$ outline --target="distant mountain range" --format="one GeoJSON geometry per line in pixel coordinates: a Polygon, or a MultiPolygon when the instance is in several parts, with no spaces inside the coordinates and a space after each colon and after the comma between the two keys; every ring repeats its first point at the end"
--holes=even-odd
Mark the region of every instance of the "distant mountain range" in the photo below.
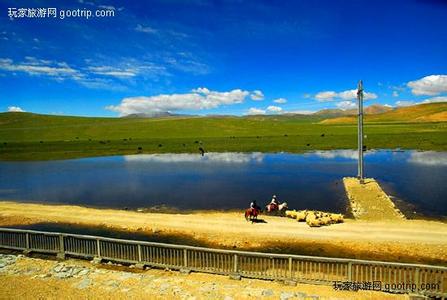
{"type": "Polygon", "coordinates": [[[153,113],[136,113],[123,116],[123,118],[154,118],[167,117],[171,117],[182,116],[179,114],[175,114],[168,112],[155,112],[153,113]]]}
{"type": "MultiPolygon", "coordinates": [[[[326,109],[310,114],[288,113],[281,114],[240,116],[224,115],[209,115],[205,116],[197,115],[176,114],[168,112],[130,114],[121,118],[86,117],[47,115],[23,112],[14,112],[0,113],[0,125],[3,126],[10,123],[19,123],[25,120],[31,121],[35,119],[72,119],[76,118],[79,122],[84,122],[95,119],[99,120],[108,119],[153,119],[157,118],[164,119],[191,119],[196,118],[219,119],[243,119],[248,118],[256,120],[276,119],[280,119],[284,118],[305,120],[313,122],[319,122],[323,124],[352,124],[357,122],[357,109],[344,110],[338,109],[326,109]]],[[[433,103],[421,104],[403,107],[393,107],[375,104],[365,107],[364,111],[365,115],[365,122],[447,122],[447,102],[442,102],[438,103],[433,103]]]]}
{"type": "MultiPolygon", "coordinates": [[[[447,102],[440,103],[431,103],[415,105],[403,107],[392,108],[379,105],[374,105],[370,106],[365,109],[365,121],[368,122],[443,122],[447,121],[447,102]]],[[[333,115],[322,121],[323,124],[344,124],[355,123],[357,119],[356,112],[345,111],[346,114],[337,116],[333,115]]]]}
{"type": "MultiPolygon", "coordinates": [[[[357,109],[344,110],[340,109],[324,109],[311,114],[311,115],[330,118],[336,117],[347,116],[352,116],[357,114],[357,109]]],[[[152,118],[175,117],[192,117],[196,115],[176,114],[168,112],[156,112],[154,113],[140,113],[130,114],[122,117],[125,118],[152,118]]],[[[393,110],[392,107],[378,104],[374,104],[369,106],[364,109],[365,114],[378,114],[386,112],[393,110]]],[[[205,117],[233,117],[230,115],[208,115],[205,117]]],[[[281,115],[293,116],[296,115],[302,115],[297,113],[285,113],[281,115]]]]}
{"type": "MultiPolygon", "coordinates": [[[[350,116],[357,115],[357,109],[341,110],[343,109],[324,109],[314,113],[313,115],[320,116],[329,117],[333,117],[350,116]]],[[[374,104],[364,108],[364,113],[373,115],[374,114],[379,114],[391,111],[394,109],[392,107],[378,104],[374,104]]]]}

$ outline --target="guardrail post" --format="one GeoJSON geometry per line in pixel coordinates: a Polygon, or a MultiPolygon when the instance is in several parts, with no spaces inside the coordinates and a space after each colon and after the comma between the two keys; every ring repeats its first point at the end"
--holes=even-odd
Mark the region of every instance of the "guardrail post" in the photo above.
{"type": "Polygon", "coordinates": [[[138,255],[138,263],[135,264],[135,267],[139,269],[144,270],[146,266],[145,265],[143,262],[142,253],[142,248],[141,244],[139,244],[137,245],[138,255]]]}
{"type": "Polygon", "coordinates": [[[138,261],[141,262],[142,262],[142,252],[141,245],[139,244],[137,245],[138,253],[138,261]]]}
{"type": "Polygon", "coordinates": [[[65,255],[64,242],[64,236],[65,235],[61,234],[59,236],[59,250],[57,254],[57,258],[63,260],[65,259],[65,255]]]}
{"type": "Polygon", "coordinates": [[[98,239],[96,240],[97,244],[96,242],[97,246],[97,256],[100,257],[101,257],[100,241],[99,239],[98,239]]]}
{"type": "Polygon", "coordinates": [[[348,262],[348,275],[347,273],[348,278],[347,280],[348,282],[352,282],[352,262],[350,262],[352,261],[348,262]]]}
{"type": "Polygon", "coordinates": [[[185,274],[189,274],[191,271],[192,270],[188,268],[187,254],[187,250],[185,247],[183,250],[183,267],[180,268],[180,273],[185,274]]]}
{"type": "Polygon", "coordinates": [[[419,290],[419,278],[420,270],[417,266],[415,270],[414,280],[415,282],[414,281],[416,288],[416,292],[420,291],[419,290]]]}
{"type": "Polygon", "coordinates": [[[95,264],[100,264],[102,261],[101,254],[100,243],[100,239],[96,239],[97,256],[93,258],[93,259],[92,263],[95,264]]]}
{"type": "Polygon", "coordinates": [[[29,250],[30,248],[30,238],[29,233],[26,233],[26,249],[29,250]]]}
{"type": "Polygon", "coordinates": [[[233,268],[233,272],[236,273],[238,272],[238,258],[237,254],[234,254],[233,268]]]}
{"type": "Polygon", "coordinates": [[[289,285],[295,286],[297,285],[297,281],[293,278],[293,274],[292,269],[293,264],[292,263],[293,259],[294,258],[290,257],[288,259],[288,276],[285,276],[289,278],[284,280],[284,284],[289,285]]]}
{"type": "Polygon", "coordinates": [[[30,237],[28,232],[26,233],[25,234],[25,250],[22,252],[26,255],[30,253],[31,252],[30,241],[30,237]]]}
{"type": "Polygon", "coordinates": [[[289,257],[288,261],[288,265],[289,277],[292,278],[293,278],[292,269],[292,257],[289,257]]]}
{"type": "Polygon", "coordinates": [[[233,272],[229,274],[230,279],[239,280],[241,280],[241,277],[239,273],[238,272],[238,256],[239,255],[235,254],[233,256],[233,272]]]}

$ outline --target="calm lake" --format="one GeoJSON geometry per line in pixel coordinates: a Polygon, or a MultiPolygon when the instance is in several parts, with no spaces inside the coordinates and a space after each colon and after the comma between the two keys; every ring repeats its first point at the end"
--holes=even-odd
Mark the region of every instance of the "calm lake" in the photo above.
{"type": "MultiPolygon", "coordinates": [[[[280,201],[286,201],[292,209],[315,209],[345,213],[347,203],[341,177],[356,175],[356,151],[348,150],[310,152],[302,154],[277,153],[273,154],[255,153],[208,153],[203,157],[197,154],[160,154],[104,157],[58,161],[24,162],[0,162],[0,199],[4,199],[48,203],[62,203],[100,207],[127,208],[132,209],[165,206],[180,209],[242,209],[247,207],[251,200],[257,200],[258,204],[263,206],[268,203],[272,195],[276,194],[280,201]]],[[[389,151],[366,151],[365,164],[366,176],[377,178],[386,191],[398,201],[402,199],[412,211],[429,216],[447,216],[447,152],[389,151]]]]}

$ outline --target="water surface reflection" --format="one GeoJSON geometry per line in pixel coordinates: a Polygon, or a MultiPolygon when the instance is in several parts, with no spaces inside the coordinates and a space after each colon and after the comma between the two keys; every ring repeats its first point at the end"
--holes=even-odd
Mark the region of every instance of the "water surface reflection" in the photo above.
{"type": "MultiPolygon", "coordinates": [[[[105,207],[129,208],[148,207],[161,204],[182,209],[240,209],[246,207],[252,199],[265,204],[273,194],[279,195],[280,200],[287,201],[291,207],[298,209],[306,208],[345,212],[346,204],[341,178],[345,176],[355,176],[357,154],[356,150],[338,150],[334,151],[319,151],[300,154],[277,153],[273,154],[257,153],[208,153],[203,156],[196,154],[159,154],[104,157],[59,161],[29,162],[0,162],[0,198],[42,202],[64,203],[105,207]]],[[[447,215],[447,191],[445,183],[447,176],[447,152],[384,151],[369,151],[365,153],[366,174],[379,180],[390,194],[413,204],[417,210],[430,215],[447,215]]]]}

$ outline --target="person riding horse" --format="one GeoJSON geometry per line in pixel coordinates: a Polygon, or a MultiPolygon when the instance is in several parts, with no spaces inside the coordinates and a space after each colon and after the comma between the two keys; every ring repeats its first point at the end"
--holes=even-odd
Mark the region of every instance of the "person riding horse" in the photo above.
{"type": "Polygon", "coordinates": [[[256,210],[259,211],[260,209],[261,208],[257,205],[256,200],[254,200],[250,203],[250,207],[252,210],[256,210]]]}
{"type": "Polygon", "coordinates": [[[273,195],[272,199],[270,203],[270,209],[273,210],[277,210],[279,206],[280,203],[279,202],[276,195],[273,195]]]}
{"type": "Polygon", "coordinates": [[[250,207],[245,211],[245,219],[248,220],[246,221],[251,220],[252,222],[257,219],[257,217],[261,210],[259,206],[257,205],[255,200],[250,203],[250,207]]]}

